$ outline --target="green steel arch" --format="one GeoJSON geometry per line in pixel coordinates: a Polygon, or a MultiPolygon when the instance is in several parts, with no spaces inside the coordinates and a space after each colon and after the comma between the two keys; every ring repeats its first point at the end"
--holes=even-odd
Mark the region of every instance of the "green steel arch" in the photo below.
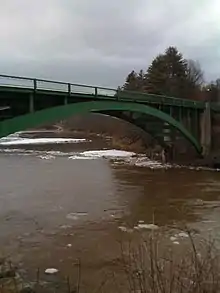
{"type": "Polygon", "coordinates": [[[91,112],[97,112],[110,110],[119,111],[126,111],[137,112],[156,117],[171,125],[180,131],[191,143],[194,146],[198,153],[201,153],[202,149],[201,145],[185,127],[179,122],[169,115],[157,109],[143,104],[115,101],[91,101],[85,102],[74,103],[56,107],[49,108],[13,118],[0,122],[0,137],[6,136],[12,133],[30,128],[33,128],[43,124],[50,123],[68,118],[75,114],[81,114],[91,112]]]}

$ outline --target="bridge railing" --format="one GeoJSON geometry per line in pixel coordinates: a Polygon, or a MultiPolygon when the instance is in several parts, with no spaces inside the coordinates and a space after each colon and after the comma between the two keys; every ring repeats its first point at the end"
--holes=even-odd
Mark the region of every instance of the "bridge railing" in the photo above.
{"type": "Polygon", "coordinates": [[[0,75],[0,86],[11,87],[29,88],[31,89],[34,88],[34,80],[29,78],[23,77],[10,76],[4,75],[0,75]]]}
{"type": "Polygon", "coordinates": [[[33,88],[36,90],[46,90],[51,91],[64,92],[68,92],[68,88],[66,83],[58,82],[47,81],[41,80],[35,80],[35,84],[33,88]]]}
{"type": "Polygon", "coordinates": [[[0,86],[20,88],[29,89],[36,91],[40,90],[60,92],[72,94],[84,94],[93,97],[93,96],[103,98],[110,98],[118,100],[145,102],[157,104],[165,104],[169,105],[178,106],[198,108],[204,108],[204,102],[200,101],[195,101],[184,99],[182,99],[153,94],[128,91],[124,91],[102,87],[96,87],[87,85],[67,83],[67,82],[54,81],[41,79],[36,79],[24,77],[11,76],[5,75],[0,75],[0,86]]]}
{"type": "Polygon", "coordinates": [[[84,94],[93,95],[108,96],[113,97],[116,95],[117,91],[114,89],[107,88],[103,87],[97,87],[88,85],[76,84],[64,82],[55,81],[40,79],[35,79],[24,77],[11,76],[5,75],[0,75],[0,86],[12,87],[19,88],[24,88],[36,90],[43,90],[63,92],[80,93],[84,94]]]}
{"type": "Polygon", "coordinates": [[[117,92],[115,89],[111,89],[102,87],[97,87],[86,85],[75,84],[69,83],[57,82],[42,80],[36,80],[36,90],[40,90],[57,91],[70,93],[74,94],[83,94],[95,96],[100,96],[113,97],[115,96],[117,92]]]}
{"type": "Polygon", "coordinates": [[[204,108],[204,102],[202,101],[195,101],[186,99],[182,99],[178,98],[165,96],[154,94],[145,93],[141,93],[129,91],[119,91],[118,94],[119,98],[126,100],[124,99],[132,100],[143,101],[144,103],[147,99],[148,103],[157,104],[161,104],[185,107],[191,107],[196,108],[194,107],[200,108],[204,108]]]}
{"type": "Polygon", "coordinates": [[[101,96],[114,97],[116,100],[117,90],[114,89],[97,87],[97,95],[101,96]]]}

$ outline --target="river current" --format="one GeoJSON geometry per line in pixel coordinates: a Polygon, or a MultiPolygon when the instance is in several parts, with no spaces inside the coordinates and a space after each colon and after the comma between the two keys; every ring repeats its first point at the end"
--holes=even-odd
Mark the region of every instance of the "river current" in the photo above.
{"type": "Polygon", "coordinates": [[[40,138],[36,139],[22,138],[17,135],[13,135],[0,141],[0,176],[1,180],[0,191],[0,244],[2,256],[8,256],[21,267],[29,276],[34,278],[37,267],[44,273],[45,268],[57,268],[62,276],[72,276],[74,283],[77,275],[76,263],[80,260],[83,270],[83,280],[86,288],[95,288],[100,281],[100,274],[116,263],[118,256],[118,243],[120,239],[133,236],[137,230],[141,233],[147,233],[154,228],[161,229],[165,240],[173,245],[177,244],[181,246],[184,237],[172,237],[174,233],[173,227],[180,227],[184,225],[194,229],[199,234],[206,236],[212,234],[215,238],[219,238],[220,224],[220,173],[215,170],[190,169],[185,167],[164,165],[148,160],[145,156],[127,152],[107,149],[100,141],[83,139],[40,138]]]}

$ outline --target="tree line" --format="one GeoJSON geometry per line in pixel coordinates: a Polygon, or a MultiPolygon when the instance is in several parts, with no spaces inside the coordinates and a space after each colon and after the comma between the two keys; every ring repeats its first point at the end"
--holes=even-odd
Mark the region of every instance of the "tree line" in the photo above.
{"type": "Polygon", "coordinates": [[[188,60],[184,58],[182,53],[175,47],[168,47],[163,54],[160,54],[154,58],[152,62],[145,72],[142,68],[139,72],[131,71],[126,78],[124,85],[118,89],[125,90],[143,92],[154,94],[165,95],[173,97],[196,100],[201,100],[220,101],[220,78],[207,84],[204,80],[204,74],[199,63],[193,60],[188,60]]]}

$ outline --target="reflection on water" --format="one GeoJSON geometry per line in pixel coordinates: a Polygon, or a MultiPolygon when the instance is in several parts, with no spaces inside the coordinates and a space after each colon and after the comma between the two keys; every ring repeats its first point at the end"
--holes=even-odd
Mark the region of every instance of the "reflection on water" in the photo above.
{"type": "MultiPolygon", "coordinates": [[[[163,228],[163,233],[169,233],[170,227],[186,224],[205,235],[211,231],[218,237],[220,221],[219,216],[219,206],[220,184],[218,172],[199,171],[183,169],[151,169],[122,164],[116,164],[112,161],[97,157],[93,160],[70,159],[66,156],[57,155],[53,153],[54,158],[42,159],[38,153],[31,153],[27,156],[1,152],[0,157],[1,168],[0,173],[1,182],[0,189],[0,243],[2,253],[11,256],[13,260],[20,262],[30,275],[34,275],[37,266],[44,270],[48,267],[58,268],[64,274],[71,274],[75,267],[75,262],[77,258],[81,259],[85,269],[84,274],[88,284],[96,284],[99,279],[96,274],[106,268],[112,266],[118,255],[118,238],[126,237],[127,232],[122,232],[118,227],[134,227],[140,221],[145,224],[154,223],[163,228]]],[[[87,144],[82,150],[88,150],[87,144]]],[[[62,147],[58,150],[62,152],[62,147]]],[[[134,234],[130,233],[130,238],[134,234]]]]}
{"type": "Polygon", "coordinates": [[[153,213],[155,221],[160,225],[168,225],[182,221],[192,223],[200,221],[202,216],[198,212],[198,208],[202,206],[207,208],[207,204],[205,201],[209,202],[218,201],[220,193],[220,185],[215,184],[219,178],[219,174],[213,172],[195,171],[184,169],[154,170],[150,170],[146,168],[122,167],[118,168],[114,168],[114,175],[118,182],[117,187],[118,192],[123,191],[122,194],[123,199],[127,201],[127,205],[130,210],[128,220],[136,221],[140,219],[140,217],[147,222],[152,220],[153,213]]]}

